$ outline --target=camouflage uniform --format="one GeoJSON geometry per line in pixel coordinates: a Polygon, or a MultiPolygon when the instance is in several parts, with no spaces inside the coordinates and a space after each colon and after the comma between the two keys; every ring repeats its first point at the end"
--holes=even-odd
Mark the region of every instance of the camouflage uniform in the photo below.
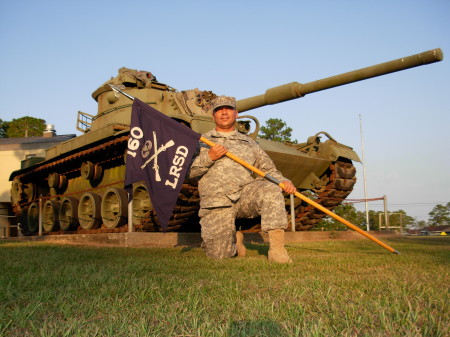
{"type": "MultiPolygon", "coordinates": [[[[235,231],[235,218],[253,218],[261,215],[262,223],[262,230],[266,232],[273,229],[285,229],[288,225],[283,194],[279,186],[260,177],[255,179],[252,172],[226,156],[215,161],[211,160],[208,154],[209,147],[201,143],[200,148],[193,161],[190,171],[190,178],[199,179],[198,185],[201,199],[199,215],[201,219],[203,247],[207,256],[219,259],[236,255],[235,231]]],[[[203,135],[203,136],[218,144],[225,146],[232,153],[250,164],[280,181],[286,180],[276,168],[273,162],[253,139],[236,131],[224,133],[213,130],[203,135]]]]}

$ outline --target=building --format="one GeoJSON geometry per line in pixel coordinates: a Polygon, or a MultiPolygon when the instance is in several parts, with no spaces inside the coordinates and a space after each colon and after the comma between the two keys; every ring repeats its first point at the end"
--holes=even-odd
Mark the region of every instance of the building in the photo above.
{"type": "Polygon", "coordinates": [[[10,217],[12,215],[11,206],[11,181],[9,181],[10,176],[13,171],[20,169],[38,162],[45,158],[45,150],[60,143],[75,137],[75,134],[63,135],[56,135],[53,125],[49,124],[41,137],[0,138],[0,161],[1,165],[0,176],[0,238],[4,237],[17,236],[17,230],[14,226],[16,221],[10,217]]]}
{"type": "Polygon", "coordinates": [[[441,225],[439,226],[433,226],[425,227],[422,229],[421,230],[421,234],[424,235],[450,235],[450,225],[441,225]],[[446,234],[441,234],[444,233],[446,234]]]}

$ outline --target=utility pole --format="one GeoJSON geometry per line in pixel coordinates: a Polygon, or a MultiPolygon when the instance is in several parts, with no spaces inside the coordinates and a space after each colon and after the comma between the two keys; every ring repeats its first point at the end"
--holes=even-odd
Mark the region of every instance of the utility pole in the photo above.
{"type": "Polygon", "coordinates": [[[383,196],[384,202],[384,207],[385,221],[386,231],[389,227],[389,220],[387,208],[387,199],[386,195],[383,196]]]}
{"type": "Polygon", "coordinates": [[[369,221],[368,201],[366,181],[366,170],[364,154],[364,144],[362,126],[362,121],[361,114],[359,114],[360,124],[361,145],[362,157],[363,171],[364,191],[365,204],[366,220],[366,228],[368,232],[370,230],[369,221]]]}

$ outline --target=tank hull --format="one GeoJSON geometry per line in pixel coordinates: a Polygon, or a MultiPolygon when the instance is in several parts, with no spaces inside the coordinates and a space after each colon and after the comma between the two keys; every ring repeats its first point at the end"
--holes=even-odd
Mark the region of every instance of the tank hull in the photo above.
{"type": "MultiPolygon", "coordinates": [[[[123,232],[129,230],[128,224],[128,209],[120,211],[116,216],[127,220],[116,227],[111,228],[105,225],[109,218],[101,216],[102,207],[101,202],[108,194],[109,189],[114,188],[124,192],[124,181],[126,165],[125,158],[129,131],[122,129],[126,126],[122,124],[119,132],[115,123],[88,134],[83,135],[48,149],[48,159],[28,168],[16,171],[11,174],[11,179],[17,191],[11,195],[14,212],[20,219],[20,225],[24,235],[37,235],[37,226],[28,224],[33,223],[31,211],[35,212],[39,199],[43,205],[49,200],[57,201],[55,212],[59,213],[64,198],[70,197],[79,202],[86,193],[94,193],[100,197],[100,214],[95,214],[95,210],[87,216],[100,218],[100,223],[91,227],[82,226],[78,220],[69,227],[60,225],[55,219],[55,224],[43,226],[52,230],[44,230],[44,234],[97,233],[102,232],[123,232]],[[81,141],[84,145],[78,148],[81,141]]],[[[336,174],[333,174],[336,161],[325,158],[315,157],[300,152],[291,146],[276,143],[262,139],[257,139],[261,146],[276,162],[281,172],[292,180],[299,190],[320,192],[336,174]]],[[[185,182],[169,225],[168,231],[199,231],[198,217],[199,201],[197,187],[190,182],[185,182]]],[[[142,181],[134,187],[139,190],[133,204],[137,203],[132,212],[133,230],[152,231],[160,231],[157,216],[154,212],[145,185],[142,181]]],[[[315,210],[299,203],[296,207],[296,228],[300,230],[310,228],[323,217],[316,214],[315,210]]],[[[354,180],[349,189],[347,186],[345,195],[340,194],[339,201],[326,206],[331,209],[338,205],[351,191],[354,180]]],[[[254,230],[259,226],[253,222],[245,229],[254,230]]],[[[289,207],[289,200],[286,195],[286,203],[289,207]]],[[[94,206],[88,204],[87,208],[94,206]]]]}

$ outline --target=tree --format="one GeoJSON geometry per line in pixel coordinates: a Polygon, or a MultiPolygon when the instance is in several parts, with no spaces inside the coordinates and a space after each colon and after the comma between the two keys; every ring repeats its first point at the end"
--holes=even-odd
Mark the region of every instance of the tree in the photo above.
{"type": "Polygon", "coordinates": [[[427,227],[428,225],[426,221],[422,220],[419,221],[418,220],[415,224],[415,227],[420,229],[421,228],[427,227]]]}
{"type": "Polygon", "coordinates": [[[45,129],[46,124],[45,120],[27,116],[15,119],[8,123],[8,125],[6,133],[6,137],[10,138],[19,137],[23,137],[42,136],[45,129]]]}
{"type": "Polygon", "coordinates": [[[5,121],[4,122],[1,118],[0,120],[0,138],[6,138],[7,136],[7,132],[9,124],[9,122],[5,121]]]}
{"type": "MultiPolygon", "coordinates": [[[[358,227],[364,230],[367,229],[365,212],[359,211],[351,204],[343,203],[335,208],[333,212],[358,227]]],[[[389,222],[389,226],[394,227],[400,227],[405,228],[414,224],[414,217],[408,216],[404,210],[396,210],[398,211],[388,212],[389,222]]],[[[369,210],[369,230],[380,230],[380,217],[383,231],[385,228],[385,215],[383,211],[377,211],[369,210]]],[[[322,227],[328,230],[339,230],[347,227],[338,221],[328,216],[319,222],[318,228],[322,227]]]]}
{"type": "Polygon", "coordinates": [[[271,118],[266,121],[266,125],[260,128],[260,137],[265,139],[282,142],[290,142],[297,143],[297,140],[291,140],[291,136],[292,128],[288,127],[284,121],[280,119],[275,118],[271,118]]]}
{"type": "Polygon", "coordinates": [[[395,211],[393,212],[389,212],[389,226],[395,227],[399,227],[401,223],[401,227],[405,228],[410,226],[414,224],[414,218],[410,216],[407,215],[405,211],[400,209],[400,210],[395,211]]]}
{"type": "MultiPolygon", "coordinates": [[[[397,210],[395,211],[388,211],[387,213],[388,217],[388,221],[389,227],[400,227],[405,228],[409,225],[414,224],[414,217],[408,216],[404,210],[397,210]]],[[[371,230],[386,230],[385,215],[385,211],[377,211],[369,210],[369,221],[371,230]],[[380,220],[381,222],[381,229],[380,226],[380,220]]]]}
{"type": "MultiPolygon", "coordinates": [[[[358,227],[365,229],[365,216],[363,212],[357,211],[353,204],[344,203],[337,206],[333,211],[336,214],[358,227]]],[[[331,217],[326,217],[320,221],[316,227],[318,228],[322,228],[326,230],[341,230],[349,228],[337,220],[331,217]]]]}
{"type": "Polygon", "coordinates": [[[449,201],[446,205],[438,204],[429,212],[429,221],[431,225],[435,225],[435,226],[444,224],[446,223],[450,223],[450,203],[449,201]]]}

